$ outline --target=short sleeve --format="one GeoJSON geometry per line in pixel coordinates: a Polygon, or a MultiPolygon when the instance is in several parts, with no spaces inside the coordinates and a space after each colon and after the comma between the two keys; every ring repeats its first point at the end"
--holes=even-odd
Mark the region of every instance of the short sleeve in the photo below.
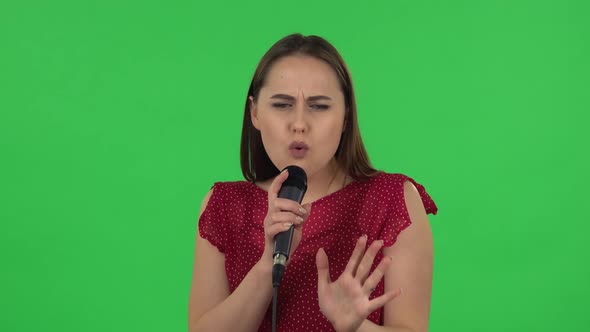
{"type": "Polygon", "coordinates": [[[226,253],[226,246],[228,233],[227,230],[227,219],[224,213],[223,204],[224,206],[224,189],[222,183],[215,183],[212,187],[212,193],[207,204],[198,221],[198,229],[200,237],[208,241],[222,253],[226,253]]]}
{"type": "Polygon", "coordinates": [[[409,180],[416,188],[420,196],[427,214],[437,214],[438,209],[435,203],[423,186],[407,176],[400,174],[393,174],[387,181],[386,187],[393,191],[388,193],[390,200],[386,207],[385,206],[383,227],[380,233],[380,238],[384,240],[385,246],[390,246],[394,244],[399,234],[412,223],[405,203],[404,190],[404,183],[409,180]]]}

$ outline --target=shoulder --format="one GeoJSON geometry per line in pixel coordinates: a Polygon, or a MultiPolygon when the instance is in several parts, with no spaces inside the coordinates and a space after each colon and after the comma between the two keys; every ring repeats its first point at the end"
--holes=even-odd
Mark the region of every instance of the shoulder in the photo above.
{"type": "Polygon", "coordinates": [[[404,174],[398,173],[382,173],[382,181],[387,184],[397,189],[402,189],[407,202],[409,196],[411,200],[412,199],[420,199],[420,194],[417,188],[417,185],[420,186],[414,179],[404,174]]]}
{"type": "Polygon", "coordinates": [[[206,210],[213,210],[223,214],[223,210],[229,207],[235,208],[251,202],[263,202],[267,195],[262,190],[252,183],[245,181],[229,181],[227,182],[215,182],[204,198],[201,205],[201,213],[206,210]]]}
{"type": "Polygon", "coordinates": [[[256,190],[256,186],[246,181],[230,181],[226,182],[215,182],[211,188],[209,196],[218,200],[237,199],[235,198],[251,196],[256,190]]]}
{"type": "Polygon", "coordinates": [[[241,192],[246,191],[252,188],[253,186],[254,185],[246,181],[227,181],[225,182],[215,182],[212,187],[212,190],[231,191],[241,192]]]}
{"type": "Polygon", "coordinates": [[[238,181],[234,182],[217,182],[213,184],[203,199],[201,205],[198,221],[199,235],[218,248],[220,252],[225,252],[228,233],[230,234],[228,225],[233,222],[239,219],[240,212],[247,208],[250,204],[252,195],[248,195],[248,191],[252,189],[250,183],[243,181],[238,181]]]}
{"type": "Polygon", "coordinates": [[[374,185],[385,186],[397,186],[395,187],[403,186],[404,182],[411,180],[414,181],[410,177],[404,174],[398,173],[394,173],[380,172],[375,175],[368,180],[374,185]]]}
{"type": "Polygon", "coordinates": [[[388,197],[390,202],[399,204],[401,202],[405,203],[409,206],[423,205],[426,212],[428,213],[437,214],[437,209],[436,205],[428,193],[423,185],[417,182],[411,177],[407,175],[399,173],[392,173],[380,172],[368,181],[368,185],[372,193],[381,196],[388,197]]]}
{"type": "Polygon", "coordinates": [[[418,190],[416,187],[416,183],[413,179],[406,175],[399,173],[392,173],[380,172],[368,180],[366,185],[368,186],[370,190],[379,192],[385,194],[389,193],[393,195],[403,193],[405,189],[414,191],[418,194],[418,190]]]}
{"type": "Polygon", "coordinates": [[[214,190],[212,187],[207,193],[203,199],[201,205],[199,214],[199,218],[200,218],[206,208],[214,190]]]}

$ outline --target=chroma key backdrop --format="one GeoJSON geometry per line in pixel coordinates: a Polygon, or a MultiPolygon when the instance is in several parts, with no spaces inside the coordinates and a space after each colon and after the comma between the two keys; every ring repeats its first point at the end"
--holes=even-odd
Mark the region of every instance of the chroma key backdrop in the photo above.
{"type": "Polygon", "coordinates": [[[248,86],[258,60],[273,43],[289,33],[317,34],[334,43],[350,68],[356,90],[361,131],[373,165],[388,172],[407,174],[425,186],[439,207],[439,215],[429,217],[434,235],[435,255],[430,332],[519,331],[590,331],[589,184],[590,4],[584,0],[444,1],[176,1],[55,1],[2,1],[0,9],[0,331],[97,331],[186,331],[189,292],[197,218],[202,199],[214,182],[242,180],[239,164],[240,127],[248,86]]]}

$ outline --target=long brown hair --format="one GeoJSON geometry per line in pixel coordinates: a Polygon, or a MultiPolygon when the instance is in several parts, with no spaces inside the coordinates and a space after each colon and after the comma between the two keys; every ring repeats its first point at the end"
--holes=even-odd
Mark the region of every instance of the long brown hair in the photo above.
{"type": "Polygon", "coordinates": [[[378,173],[371,165],[362,141],[358,125],[356,103],[350,73],[338,51],[326,40],[318,36],[304,36],[300,34],[291,34],[278,41],[267,51],[258,64],[249,88],[245,106],[242,130],[240,156],[242,173],[247,181],[262,181],[276,176],[279,172],[268,156],[263,145],[260,132],[252,125],[250,114],[250,103],[248,97],[252,96],[256,103],[260,90],[264,86],[266,77],[273,63],[283,57],[296,54],[306,55],[322,60],[331,66],[336,73],[345,99],[345,108],[344,130],[337,150],[335,155],[337,163],[342,167],[345,173],[356,180],[364,180],[378,173]]]}

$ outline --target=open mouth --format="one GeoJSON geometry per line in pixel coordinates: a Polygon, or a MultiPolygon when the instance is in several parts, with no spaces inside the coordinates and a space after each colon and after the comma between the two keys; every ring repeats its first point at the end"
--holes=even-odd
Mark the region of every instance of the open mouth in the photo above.
{"type": "Polygon", "coordinates": [[[289,145],[289,149],[298,150],[305,150],[309,149],[308,145],[306,143],[302,142],[293,142],[289,145]]]}
{"type": "Polygon", "coordinates": [[[289,151],[292,156],[296,158],[304,158],[309,148],[307,144],[303,142],[292,142],[289,146],[289,151]]]}

